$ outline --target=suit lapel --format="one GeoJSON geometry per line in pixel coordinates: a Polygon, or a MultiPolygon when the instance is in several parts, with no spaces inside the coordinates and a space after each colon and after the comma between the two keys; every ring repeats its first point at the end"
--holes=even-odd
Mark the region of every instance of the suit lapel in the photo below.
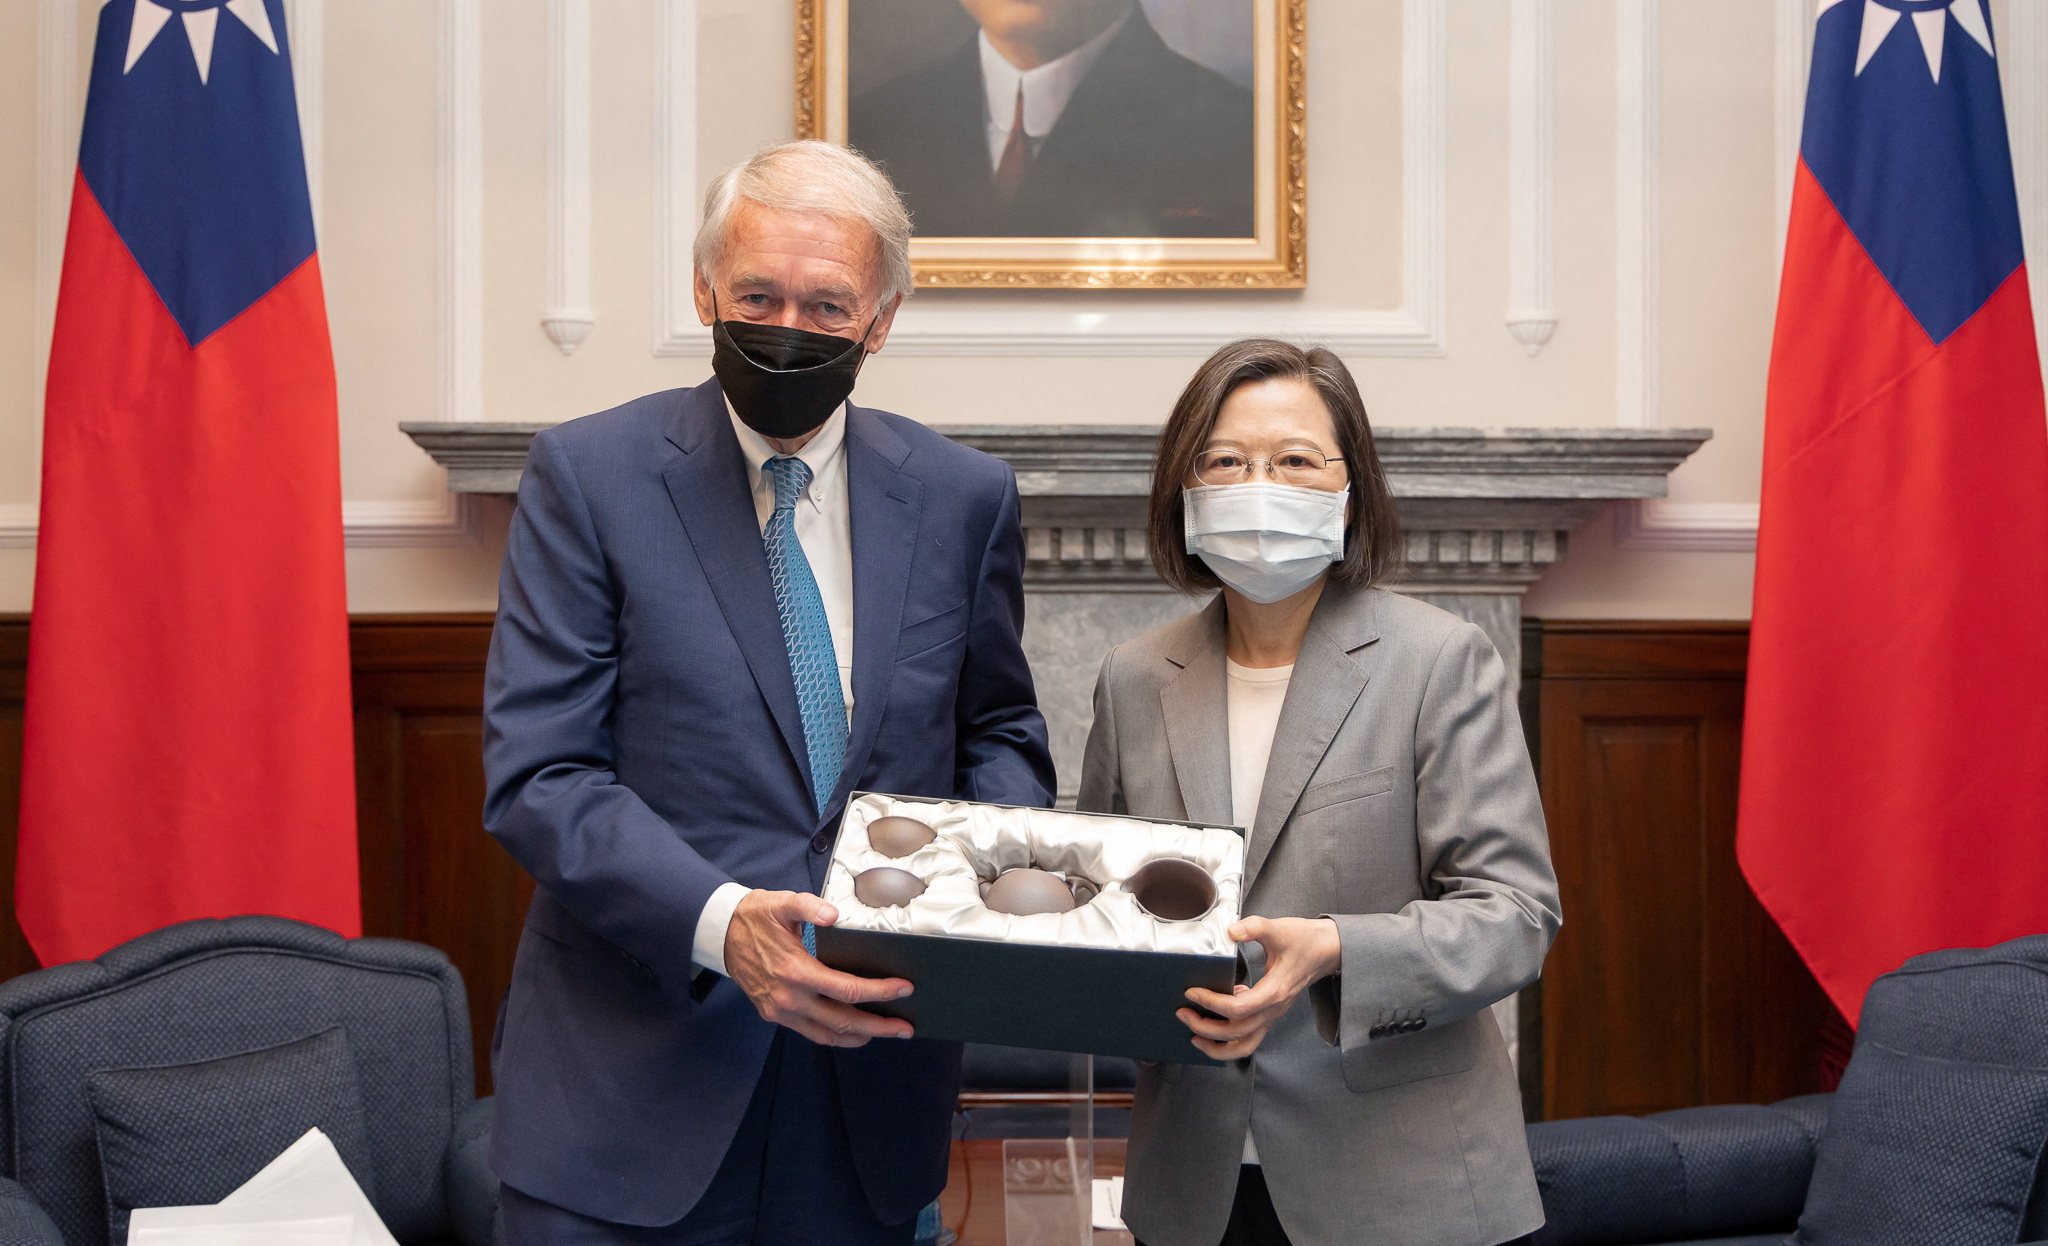
{"type": "Polygon", "coordinates": [[[1366,666],[1354,652],[1377,639],[1373,593],[1332,588],[1325,591],[1305,636],[1274,736],[1247,854],[1244,885],[1247,895],[1289,816],[1370,678],[1366,666]]]}
{"type": "Polygon", "coordinates": [[[809,781],[809,760],[787,652],[745,464],[716,382],[710,380],[684,393],[666,432],[673,449],[662,471],[667,490],[719,606],[800,774],[809,781]]]}
{"type": "Polygon", "coordinates": [[[920,532],[922,480],[901,469],[910,449],[874,412],[848,404],[846,427],[846,461],[854,594],[853,715],[846,759],[836,800],[853,789],[871,751],[888,698],[911,568],[920,532]]]}
{"type": "Polygon", "coordinates": [[[1181,673],[1161,690],[1161,704],[1170,754],[1188,821],[1225,825],[1233,824],[1229,769],[1223,607],[1219,598],[1198,615],[1177,652],[1169,653],[1169,660],[1182,667],[1181,673]]]}

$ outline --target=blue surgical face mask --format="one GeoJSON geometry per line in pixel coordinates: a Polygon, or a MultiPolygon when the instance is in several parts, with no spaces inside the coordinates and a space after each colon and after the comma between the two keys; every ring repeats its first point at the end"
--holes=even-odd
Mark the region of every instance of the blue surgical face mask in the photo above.
{"type": "Polygon", "coordinates": [[[1248,483],[1183,489],[1186,552],[1200,557],[1217,578],[1249,600],[1262,604],[1280,601],[1308,587],[1344,556],[1344,529],[1349,490],[1329,491],[1269,483],[1248,483]]]}

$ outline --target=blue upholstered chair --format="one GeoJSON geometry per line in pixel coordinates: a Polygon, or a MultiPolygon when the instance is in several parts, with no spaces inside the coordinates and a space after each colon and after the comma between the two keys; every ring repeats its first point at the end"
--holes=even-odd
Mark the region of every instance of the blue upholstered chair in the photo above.
{"type": "Polygon", "coordinates": [[[94,961],[53,966],[0,985],[0,1246],[106,1246],[124,1236],[129,1207],[218,1201],[314,1124],[326,1131],[400,1243],[490,1246],[497,1185],[486,1165],[491,1102],[475,1100],[468,1010],[460,977],[440,951],[397,940],[347,938],[277,917],[184,922],[130,941],[94,961]]]}
{"type": "Polygon", "coordinates": [[[1605,1117],[1532,1124],[1528,1133],[1548,1221],[1527,1246],[1775,1246],[1796,1232],[1795,1246],[1884,1246],[1888,1243],[2048,1244],[2048,934],[1983,949],[1957,949],[1921,956],[1876,982],[1866,997],[1852,1058],[1837,1093],[1790,1099],[1775,1105],[1703,1107],[1637,1118],[1605,1117]]]}

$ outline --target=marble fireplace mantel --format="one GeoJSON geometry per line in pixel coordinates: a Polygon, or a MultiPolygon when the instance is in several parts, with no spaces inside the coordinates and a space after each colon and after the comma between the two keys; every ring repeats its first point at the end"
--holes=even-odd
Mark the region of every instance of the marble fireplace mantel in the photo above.
{"type": "MultiPolygon", "coordinates": [[[[1562,555],[1566,535],[1612,501],[1664,497],[1668,474],[1712,435],[1708,430],[1597,429],[1593,430],[1473,429],[1383,427],[1374,432],[1407,536],[1407,568],[1398,587],[1421,594],[1518,594],[1562,555]]],[[[946,425],[938,431],[1008,461],[1018,475],[1027,540],[1027,575],[1033,589],[1159,590],[1144,553],[1143,513],[1158,430],[1142,426],[1067,425],[1001,426],[946,425]]],[[[457,493],[514,494],[532,438],[545,424],[404,423],[399,427],[448,470],[448,487],[457,493]]]]}
{"type": "MultiPolygon", "coordinates": [[[[1392,586],[1466,617],[1486,630],[1506,662],[1511,681],[1519,677],[1521,593],[1565,552],[1567,535],[1612,502],[1665,496],[1668,474],[1712,436],[1704,429],[1489,429],[1381,427],[1374,433],[1406,533],[1406,567],[1392,586]]],[[[1025,641],[1049,724],[1064,797],[1076,788],[1096,668],[1109,646],[1192,608],[1158,582],[1146,557],[1143,524],[1157,430],[1151,426],[1074,425],[940,425],[938,431],[1008,461],[1017,474],[1023,506],[1030,605],[1025,641]]],[[[549,424],[408,421],[399,427],[448,470],[448,488],[459,493],[514,495],[533,436],[549,424]]]]}
{"type": "MultiPolygon", "coordinates": [[[[1468,618],[1487,632],[1506,662],[1511,681],[1519,678],[1521,594],[1564,553],[1567,535],[1612,502],[1665,496],[1668,474],[1712,435],[1705,429],[1478,429],[1383,427],[1374,432],[1406,535],[1406,567],[1392,586],[1468,618]]],[[[1109,646],[1192,608],[1158,582],[1146,557],[1143,523],[1157,428],[1142,426],[1067,425],[939,425],[937,431],[1008,461],[1016,472],[1022,498],[1030,605],[1025,641],[1050,726],[1064,797],[1076,788],[1096,666],[1109,646]]],[[[532,438],[547,424],[442,422],[399,425],[448,472],[448,486],[457,493],[515,494],[532,438]]]]}

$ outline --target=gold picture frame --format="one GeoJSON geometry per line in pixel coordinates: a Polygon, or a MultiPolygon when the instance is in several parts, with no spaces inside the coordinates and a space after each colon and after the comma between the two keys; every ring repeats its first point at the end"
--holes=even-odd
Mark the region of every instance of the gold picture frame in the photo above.
{"type": "MultiPolygon", "coordinates": [[[[877,78],[876,55],[849,66],[850,47],[878,47],[893,56],[916,26],[902,17],[928,3],[934,32],[942,25],[955,37],[965,11],[958,0],[897,0],[892,6],[846,0],[796,0],[796,136],[849,144],[849,132],[894,175],[919,226],[911,244],[916,284],[927,289],[1288,289],[1306,285],[1305,0],[1249,0],[1251,45],[1250,91],[1249,215],[1235,183],[1201,175],[1212,171],[1189,161],[1185,177],[1155,164],[1150,174],[1097,179],[1111,190],[1094,218],[1147,223],[1156,233],[1019,232],[1062,216],[1086,223],[1087,194],[1041,194],[1038,203],[1059,205],[1031,217],[1018,205],[1029,201],[1012,178],[1003,208],[983,209],[1003,173],[997,155],[1002,136],[990,124],[974,55],[991,56],[982,37],[871,88],[863,84],[857,104],[850,83],[877,78]],[[960,74],[940,64],[974,75],[973,132],[988,134],[988,162],[966,157],[960,74]],[[915,167],[937,150],[956,154],[957,163],[922,177],[915,167]],[[910,126],[930,126],[934,117],[948,127],[953,144],[925,141],[910,126]],[[1009,228],[975,232],[983,212],[1009,212],[1009,228]],[[853,30],[853,17],[894,23],[887,33],[853,30]],[[1114,200],[1143,193],[1154,197],[1140,206],[1114,200]],[[1200,229],[1205,218],[1215,219],[1214,233],[1167,232],[1200,229]],[[862,109],[867,117],[893,120],[849,122],[862,109]],[[943,97],[912,93],[945,89],[943,97]]],[[[1134,0],[1126,18],[1101,36],[1097,66],[1144,40],[1154,55],[1167,50],[1148,25],[1147,7],[1134,0]]],[[[1207,88],[1224,77],[1163,61],[1158,84],[1192,83],[1222,107],[1238,107],[1239,98],[1207,88]]],[[[1148,159],[1176,149],[1165,143],[1145,149],[1148,159]]],[[[1215,0],[1155,0],[1155,4],[1213,4],[1215,0]]],[[[1064,132],[1055,127],[1039,149],[1041,155],[1064,132]]],[[[1085,76],[1069,100],[1080,100],[1089,80],[1085,76]]],[[[1067,161],[1060,172],[1087,168],[1081,161],[1067,161]]],[[[1139,76],[1126,72],[1105,80],[1129,82],[1139,76]]],[[[1172,124],[1188,108],[1164,113],[1172,124]]],[[[1203,157],[1223,145],[1203,143],[1203,157]]],[[[1112,61],[1120,71],[1137,61],[1112,61]]]]}

